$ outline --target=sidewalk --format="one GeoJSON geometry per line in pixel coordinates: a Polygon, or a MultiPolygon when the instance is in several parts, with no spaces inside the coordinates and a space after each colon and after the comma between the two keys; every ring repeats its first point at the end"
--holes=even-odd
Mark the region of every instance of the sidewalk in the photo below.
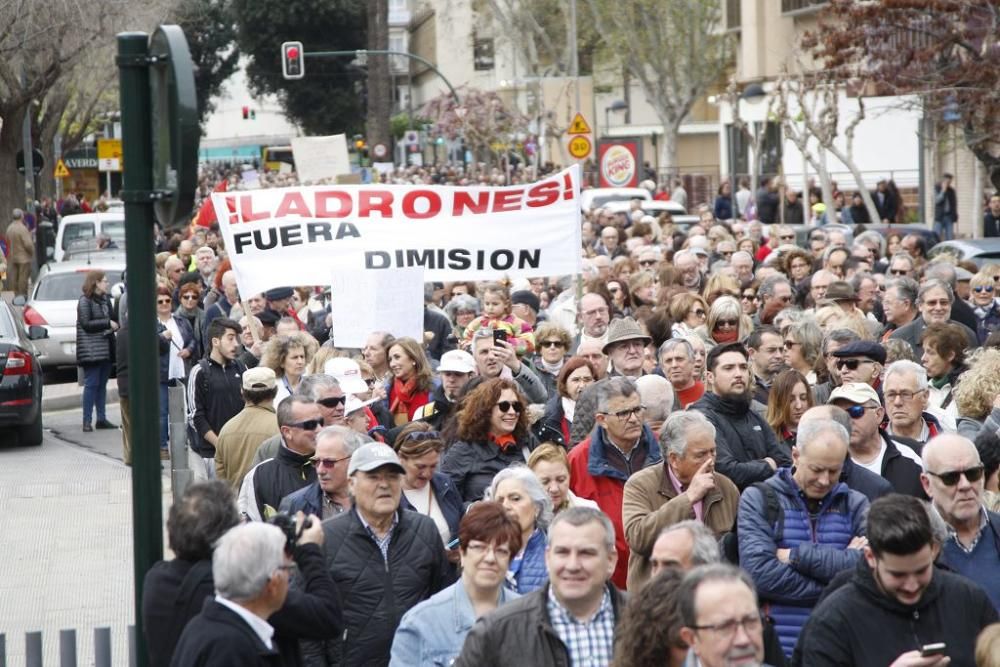
{"type": "MultiPolygon", "coordinates": [[[[43,413],[77,408],[82,409],[82,397],[83,387],[74,382],[68,383],[50,384],[43,386],[42,399],[42,405],[43,413]]],[[[107,394],[106,400],[108,404],[117,403],[119,399],[116,379],[112,379],[108,381],[106,390],[107,394]]]]}
{"type": "MultiPolygon", "coordinates": [[[[76,629],[79,665],[93,664],[93,630],[98,627],[111,627],[113,665],[127,665],[127,627],[134,622],[131,495],[131,471],[121,463],[63,442],[48,434],[42,447],[0,449],[0,501],[5,509],[0,515],[0,532],[5,538],[4,549],[0,550],[0,601],[0,633],[6,634],[7,665],[25,664],[25,632],[42,631],[44,664],[58,664],[60,629],[76,629]]],[[[169,472],[164,479],[164,511],[169,505],[169,472]]]]}

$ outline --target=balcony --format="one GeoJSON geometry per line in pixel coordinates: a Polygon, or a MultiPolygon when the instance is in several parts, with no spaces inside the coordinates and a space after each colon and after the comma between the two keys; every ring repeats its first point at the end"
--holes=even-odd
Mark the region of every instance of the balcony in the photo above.
{"type": "Polygon", "coordinates": [[[741,8],[742,0],[726,0],[725,9],[725,27],[727,31],[739,31],[741,28],[741,8]]]}
{"type": "Polygon", "coordinates": [[[828,4],[828,0],[781,0],[781,10],[783,14],[801,14],[810,13],[818,10],[824,5],[828,4]]]}

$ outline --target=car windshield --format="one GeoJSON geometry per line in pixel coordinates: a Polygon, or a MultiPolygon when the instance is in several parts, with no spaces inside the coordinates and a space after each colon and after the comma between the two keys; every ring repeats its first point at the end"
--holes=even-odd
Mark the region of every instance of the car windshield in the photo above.
{"type": "MultiPolygon", "coordinates": [[[[37,301],[48,301],[77,300],[82,294],[82,287],[87,271],[78,271],[77,272],[57,273],[47,275],[42,278],[34,298],[37,301]]],[[[106,272],[111,286],[121,281],[121,271],[111,270],[106,272]]]]}
{"type": "Polygon", "coordinates": [[[0,339],[15,339],[18,337],[16,328],[8,306],[4,303],[0,303],[0,339]]]}
{"type": "Polygon", "coordinates": [[[114,221],[107,221],[102,224],[102,232],[108,235],[111,239],[120,244],[124,244],[125,238],[125,229],[124,220],[116,220],[114,221]]]}
{"type": "Polygon", "coordinates": [[[608,195],[595,196],[591,203],[591,208],[598,208],[603,206],[610,202],[625,201],[629,201],[632,199],[637,198],[633,195],[629,194],[610,194],[608,195]]]}
{"type": "Polygon", "coordinates": [[[67,224],[63,233],[62,248],[64,250],[68,249],[71,244],[82,239],[93,238],[95,235],[95,226],[93,222],[78,222],[67,224]]]}

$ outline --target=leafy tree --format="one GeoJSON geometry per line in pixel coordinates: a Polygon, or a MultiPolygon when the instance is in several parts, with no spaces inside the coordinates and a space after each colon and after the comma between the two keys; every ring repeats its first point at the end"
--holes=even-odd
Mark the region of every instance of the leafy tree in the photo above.
{"type": "Polygon", "coordinates": [[[645,95],[663,126],[662,158],[661,165],[669,171],[676,167],[679,129],[696,102],[703,97],[711,86],[721,82],[722,76],[733,60],[732,42],[721,26],[721,1],[714,0],[587,0],[595,25],[602,26],[601,35],[608,55],[616,58],[640,84],[645,95]]]}
{"type": "Polygon", "coordinates": [[[915,96],[930,117],[941,122],[957,122],[961,127],[966,145],[986,167],[993,185],[1000,188],[1000,115],[996,109],[1000,86],[1000,3],[996,0],[872,0],[865,2],[850,0],[832,0],[822,14],[819,28],[805,35],[803,45],[820,63],[820,72],[831,80],[846,84],[865,94],[915,96]]]}
{"type": "Polygon", "coordinates": [[[366,48],[366,4],[361,0],[284,0],[280,2],[266,2],[259,0],[232,0],[237,22],[237,43],[242,53],[249,57],[247,75],[252,88],[259,94],[277,94],[290,119],[301,126],[309,134],[319,135],[340,132],[363,132],[365,113],[364,88],[357,66],[353,65],[350,57],[326,58],[305,58],[305,78],[288,81],[282,78],[280,44],[286,41],[301,41],[306,52],[325,50],[356,50],[366,48]]]}
{"type": "Polygon", "coordinates": [[[185,32],[195,69],[194,77],[198,103],[199,119],[202,123],[214,109],[213,99],[218,93],[222,85],[237,69],[240,53],[235,45],[236,29],[232,0],[178,0],[171,17],[185,32]]]}

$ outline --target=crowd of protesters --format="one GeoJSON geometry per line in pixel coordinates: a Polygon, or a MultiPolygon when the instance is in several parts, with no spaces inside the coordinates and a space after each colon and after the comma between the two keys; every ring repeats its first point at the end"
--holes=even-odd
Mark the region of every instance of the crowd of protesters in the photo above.
{"type": "MultiPolygon", "coordinates": [[[[914,229],[889,232],[785,225],[740,217],[755,199],[736,196],[737,207],[696,206],[697,224],[646,215],[636,200],[624,214],[600,207],[582,212],[582,275],[426,284],[420,340],[372,330],[363,349],[341,348],[324,286],[288,286],[240,295],[217,225],[158,240],[157,293],[161,392],[185,386],[191,465],[198,481],[171,510],[167,528],[174,557],[147,574],[144,627],[153,664],[418,665],[844,665],[879,666],[998,665],[1000,647],[1000,293],[1000,265],[928,258],[927,237],[914,229]]],[[[127,310],[96,273],[87,276],[89,320],[101,323],[95,387],[117,353],[119,385],[127,402],[127,310]]],[[[499,183],[510,174],[413,167],[387,176],[393,183],[499,183]]],[[[230,171],[204,172],[202,197],[220,186],[244,187],[230,171]]],[[[163,412],[158,445],[130,442],[129,424],[122,424],[127,461],[136,446],[157,446],[167,459],[168,423],[163,412]]],[[[95,405],[98,428],[108,427],[101,396],[85,393],[84,429],[95,405]]],[[[260,174],[261,186],[294,186],[295,174],[260,174]]]]}

